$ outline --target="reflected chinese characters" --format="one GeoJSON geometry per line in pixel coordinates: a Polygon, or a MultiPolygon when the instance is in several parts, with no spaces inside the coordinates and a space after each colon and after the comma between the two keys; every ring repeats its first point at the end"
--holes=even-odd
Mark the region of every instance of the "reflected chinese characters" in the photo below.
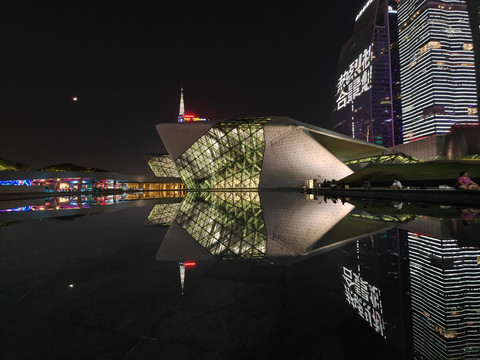
{"type": "Polygon", "coordinates": [[[474,235],[480,228],[474,212],[466,224],[462,215],[467,210],[446,206],[389,202],[356,201],[348,199],[339,201],[291,192],[188,192],[182,203],[155,208],[150,217],[170,227],[156,255],[158,261],[182,261],[190,259],[203,263],[238,261],[285,265],[288,274],[307,260],[322,262],[342,254],[335,277],[342,284],[344,303],[339,308],[352,309],[358,318],[372,328],[372,332],[397,349],[426,358],[478,357],[480,353],[480,249],[478,240],[474,235]]]}

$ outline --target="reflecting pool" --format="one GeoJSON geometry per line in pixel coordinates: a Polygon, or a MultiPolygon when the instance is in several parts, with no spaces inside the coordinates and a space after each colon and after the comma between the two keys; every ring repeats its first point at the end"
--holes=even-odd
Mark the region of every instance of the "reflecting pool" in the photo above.
{"type": "Polygon", "coordinates": [[[191,192],[179,191],[97,197],[68,197],[0,202],[0,310],[2,320],[0,358],[11,359],[352,359],[366,357],[377,359],[480,359],[480,208],[464,208],[446,205],[318,197],[297,192],[191,192]]]}

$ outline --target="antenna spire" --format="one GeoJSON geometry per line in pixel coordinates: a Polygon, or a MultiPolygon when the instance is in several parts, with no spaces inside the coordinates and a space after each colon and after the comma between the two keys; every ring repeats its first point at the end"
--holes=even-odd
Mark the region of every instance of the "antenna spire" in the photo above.
{"type": "Polygon", "coordinates": [[[178,122],[184,122],[185,109],[184,104],[183,86],[181,87],[180,100],[179,113],[178,118],[178,122]]]}

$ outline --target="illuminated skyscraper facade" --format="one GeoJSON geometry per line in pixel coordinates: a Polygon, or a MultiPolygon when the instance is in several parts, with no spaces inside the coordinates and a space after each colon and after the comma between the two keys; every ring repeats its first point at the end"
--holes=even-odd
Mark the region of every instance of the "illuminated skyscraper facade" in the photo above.
{"type": "Polygon", "coordinates": [[[478,125],[477,106],[477,93],[473,44],[467,9],[465,0],[401,0],[398,4],[400,65],[402,100],[403,132],[404,144],[429,136],[448,133],[453,124],[478,125]]]}
{"type": "Polygon", "coordinates": [[[334,131],[359,139],[387,147],[400,144],[402,140],[401,116],[398,54],[396,2],[385,0],[368,0],[356,15],[354,33],[345,44],[342,49],[337,70],[337,81],[332,120],[332,127],[334,131]]]}
{"type": "Polygon", "coordinates": [[[408,236],[410,267],[412,314],[414,350],[417,358],[428,359],[478,359],[480,355],[480,251],[477,244],[462,244],[460,240],[447,238],[439,238],[413,232],[409,232],[408,236]]]}

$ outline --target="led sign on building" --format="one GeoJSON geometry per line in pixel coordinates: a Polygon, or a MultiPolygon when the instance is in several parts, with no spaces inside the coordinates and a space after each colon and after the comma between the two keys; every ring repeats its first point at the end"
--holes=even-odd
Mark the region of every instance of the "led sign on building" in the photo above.
{"type": "Polygon", "coordinates": [[[383,314],[382,303],[380,299],[380,290],[376,287],[363,280],[360,274],[357,274],[353,271],[343,266],[343,275],[345,295],[348,302],[353,308],[357,310],[359,314],[376,332],[385,337],[385,328],[383,318],[383,314]]]}
{"type": "Polygon", "coordinates": [[[372,44],[362,52],[359,55],[340,76],[337,82],[337,91],[335,99],[337,106],[337,111],[345,107],[349,104],[357,97],[371,88],[372,68],[372,48],[373,44],[372,44]]]}

